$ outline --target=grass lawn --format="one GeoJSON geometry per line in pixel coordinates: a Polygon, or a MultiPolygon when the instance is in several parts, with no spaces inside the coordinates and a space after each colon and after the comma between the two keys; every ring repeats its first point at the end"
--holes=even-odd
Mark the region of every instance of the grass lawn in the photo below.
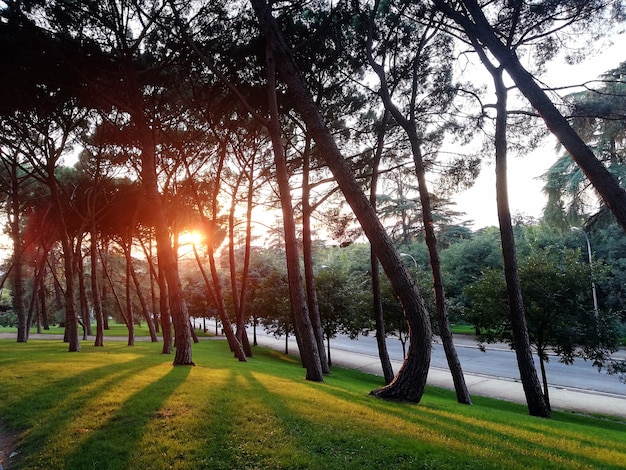
{"type": "Polygon", "coordinates": [[[626,422],[558,412],[549,420],[529,417],[525,406],[478,397],[472,407],[456,404],[453,392],[429,387],[420,405],[390,402],[368,396],[369,391],[382,385],[380,377],[336,368],[323,384],[304,381],[304,370],[295,359],[267,349],[255,349],[255,357],[245,364],[234,360],[224,340],[206,340],[194,345],[195,367],[172,367],[172,357],[160,355],[161,344],[139,343],[130,348],[123,342],[109,342],[101,349],[83,341],[81,353],[67,353],[67,345],[57,340],[33,340],[25,344],[0,339],[0,416],[5,427],[22,432],[17,457],[10,468],[31,469],[300,469],[535,469],[577,469],[626,468],[626,422]]]}
{"type": "MultiPolygon", "coordinates": [[[[103,331],[104,337],[128,337],[128,330],[127,325],[110,322],[109,327],[110,328],[103,331]]],[[[135,337],[149,337],[150,335],[148,327],[143,321],[140,326],[135,325],[134,331],[135,333],[135,337]]],[[[55,325],[56,326],[51,326],[49,330],[41,330],[41,334],[48,334],[63,335],[66,328],[55,325]]],[[[13,333],[17,334],[17,327],[0,327],[0,332],[13,333]]],[[[194,330],[198,337],[205,337],[212,335],[211,329],[206,333],[198,329],[194,330]]],[[[82,338],[83,331],[79,324],[78,330],[80,338],[82,338]]],[[[92,325],[92,334],[96,335],[96,325],[92,325]]],[[[36,328],[32,327],[29,334],[33,334],[37,333],[36,328]]],[[[157,336],[162,337],[161,332],[157,332],[157,336]]]]}

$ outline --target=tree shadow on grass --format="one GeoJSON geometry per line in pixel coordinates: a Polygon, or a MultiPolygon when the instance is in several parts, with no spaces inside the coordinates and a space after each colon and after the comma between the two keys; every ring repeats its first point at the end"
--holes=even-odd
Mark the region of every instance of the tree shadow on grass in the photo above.
{"type": "Polygon", "coordinates": [[[626,458],[626,445],[594,439],[577,442],[580,433],[553,422],[516,414],[510,411],[508,419],[492,421],[496,414],[462,405],[441,406],[441,401],[428,402],[428,396],[421,405],[388,402],[346,391],[340,386],[303,384],[298,391],[275,385],[271,377],[252,372],[249,377],[269,396],[276,413],[291,430],[291,435],[298,438],[298,448],[322,465],[324,456],[333,455],[333,462],[352,466],[359,465],[371,468],[384,465],[396,468],[413,468],[424,465],[440,468],[470,467],[475,468],[621,468],[626,458]],[[324,433],[310,433],[311,429],[324,430],[324,433]],[[366,454],[363,448],[373,449],[366,454]]]}
{"type": "MultiPolygon", "coordinates": [[[[82,440],[74,450],[73,454],[67,458],[64,468],[70,469],[101,468],[113,469],[132,468],[132,455],[136,450],[138,442],[142,439],[145,429],[149,424],[159,413],[164,403],[187,378],[190,372],[191,367],[172,367],[168,373],[144,387],[129,397],[117,411],[102,425],[96,429],[88,429],[84,431],[89,436],[82,440]],[[106,462],[95,462],[92,457],[96,455],[106,457],[106,462]]],[[[155,460],[160,457],[155,455],[155,460]]]]}
{"type": "Polygon", "coordinates": [[[27,460],[21,465],[29,465],[29,459],[56,460],[56,455],[41,455],[42,449],[48,449],[52,440],[61,433],[68,432],[72,424],[92,401],[97,401],[100,394],[146,368],[145,361],[138,358],[124,363],[115,363],[81,372],[53,382],[27,396],[23,396],[15,405],[9,407],[5,415],[7,424],[13,429],[24,430],[19,446],[21,457],[27,460]]]}

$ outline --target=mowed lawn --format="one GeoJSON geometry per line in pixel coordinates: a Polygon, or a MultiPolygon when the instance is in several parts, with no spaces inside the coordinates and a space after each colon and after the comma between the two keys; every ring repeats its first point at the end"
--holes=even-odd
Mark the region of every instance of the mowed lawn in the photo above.
{"type": "Polygon", "coordinates": [[[246,364],[234,360],[224,340],[203,340],[194,346],[195,367],[173,367],[172,357],[160,354],[162,345],[143,342],[129,348],[124,342],[105,342],[105,348],[94,348],[91,342],[83,342],[81,353],[67,353],[67,345],[57,340],[33,340],[23,345],[11,340],[0,340],[0,417],[4,427],[21,433],[16,455],[8,468],[33,469],[405,469],[577,469],[626,468],[626,423],[608,418],[586,417],[568,413],[555,413],[551,420],[529,417],[525,406],[478,397],[472,407],[456,404],[453,392],[429,387],[420,404],[388,402],[369,396],[369,391],[382,385],[380,377],[335,368],[324,384],[307,382],[298,360],[260,347],[246,364]]]}

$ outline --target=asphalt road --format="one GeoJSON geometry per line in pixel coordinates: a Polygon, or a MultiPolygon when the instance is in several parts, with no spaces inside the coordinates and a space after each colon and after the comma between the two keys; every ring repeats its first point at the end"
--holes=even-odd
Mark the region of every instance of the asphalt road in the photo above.
{"type": "MultiPolygon", "coordinates": [[[[505,344],[487,345],[484,352],[479,349],[476,342],[472,337],[460,336],[455,336],[455,345],[464,372],[515,380],[519,380],[519,373],[515,353],[505,344]]],[[[566,365],[558,361],[558,357],[553,356],[546,365],[548,384],[555,387],[574,388],[619,395],[626,397],[626,384],[620,381],[617,376],[609,375],[604,371],[600,372],[589,363],[579,358],[571,365],[566,365]]],[[[344,336],[331,340],[331,356],[334,349],[361,353],[378,357],[376,341],[373,336],[360,337],[356,340],[351,340],[344,336]]],[[[434,342],[431,363],[431,367],[449,370],[442,345],[438,342],[434,342]]],[[[403,358],[401,344],[397,338],[390,337],[386,340],[391,358],[400,362],[403,358]]],[[[626,351],[621,351],[615,354],[617,358],[626,358],[626,351]]],[[[539,372],[539,362],[536,356],[535,361],[539,372]]]]}

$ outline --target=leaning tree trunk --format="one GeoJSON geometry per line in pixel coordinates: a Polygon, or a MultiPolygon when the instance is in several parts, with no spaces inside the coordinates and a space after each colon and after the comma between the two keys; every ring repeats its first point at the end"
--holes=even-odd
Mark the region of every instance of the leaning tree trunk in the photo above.
{"type": "Polygon", "coordinates": [[[288,87],[297,111],[302,117],[345,197],[357,217],[389,279],[395,293],[401,303],[408,322],[411,340],[408,354],[400,370],[392,383],[385,387],[372,393],[380,397],[419,402],[424,392],[431,357],[432,335],[429,318],[422,298],[414,282],[403,264],[402,260],[368,200],[360,187],[348,162],[340,152],[293,60],[281,34],[271,15],[271,11],[264,0],[251,0],[269,48],[273,51],[276,62],[288,87]]]}
{"type": "Polygon", "coordinates": [[[165,211],[164,203],[159,192],[157,180],[155,146],[149,129],[143,120],[143,113],[135,113],[134,118],[137,128],[142,135],[142,150],[141,154],[142,166],[142,180],[145,193],[147,206],[150,207],[153,215],[157,246],[157,254],[159,262],[159,269],[162,270],[167,287],[169,309],[175,333],[174,341],[175,349],[174,365],[194,365],[192,358],[192,344],[189,318],[179,274],[176,254],[172,248],[165,211]]]}
{"type": "Polygon", "coordinates": [[[493,29],[485,17],[480,6],[476,0],[463,0],[462,3],[470,14],[472,19],[455,10],[444,0],[436,0],[436,6],[463,28],[468,37],[477,39],[487,48],[504,68],[515,83],[517,87],[539,113],[549,129],[558,139],[584,173],[613,214],[624,231],[626,231],[626,192],[598,159],[593,152],[570,125],[567,120],[559,111],[543,89],[536,83],[533,77],[522,65],[514,50],[508,47],[497,37],[493,29]]]}
{"type": "Polygon", "coordinates": [[[374,60],[372,49],[373,34],[371,30],[373,23],[373,18],[370,22],[370,30],[367,45],[368,61],[379,79],[381,84],[379,93],[385,107],[406,133],[410,143],[418,184],[426,244],[428,249],[434,289],[436,314],[440,335],[449,368],[452,376],[458,402],[465,404],[471,404],[471,399],[452,337],[446,305],[444,285],[432,214],[431,202],[426,179],[426,172],[423,160],[421,146],[422,142],[418,134],[414,114],[409,118],[403,115],[396,105],[392,102],[391,93],[388,87],[386,75],[383,67],[374,60]]]}
{"type": "Polygon", "coordinates": [[[506,110],[507,102],[507,91],[502,78],[502,69],[489,68],[493,76],[496,89],[497,104],[495,139],[497,207],[500,230],[504,269],[511,324],[517,359],[520,375],[530,414],[534,416],[549,417],[550,412],[541,388],[534,362],[527,327],[520,280],[515,249],[515,242],[508,199],[507,170],[507,140],[506,136],[507,114],[506,110]]]}
{"type": "Polygon", "coordinates": [[[419,140],[413,127],[409,133],[418,182],[426,244],[428,249],[432,275],[435,300],[436,315],[441,339],[449,368],[452,376],[458,402],[464,404],[472,404],[471,398],[464,377],[462,367],[455,348],[446,305],[443,277],[437,244],[430,201],[430,196],[428,192],[424,165],[421,152],[419,140]]]}
{"type": "Polygon", "coordinates": [[[233,330],[231,322],[225,307],[218,274],[217,271],[212,246],[208,243],[207,248],[209,255],[209,259],[212,279],[214,288],[212,288],[209,278],[202,264],[202,262],[195,246],[193,248],[195,258],[205,284],[208,300],[215,304],[217,309],[220,320],[230,348],[237,359],[242,362],[247,362],[247,356],[242,345],[237,338],[233,330]]]}
{"type": "Polygon", "coordinates": [[[283,219],[286,257],[291,309],[300,352],[300,356],[306,371],[306,380],[323,382],[323,373],[319,351],[308,310],[300,268],[296,231],[285,152],[282,146],[276,92],[274,50],[271,46],[270,40],[266,49],[268,99],[271,117],[268,128],[272,143],[283,219]]]}
{"type": "Polygon", "coordinates": [[[323,374],[330,374],[330,349],[327,355],[324,348],[324,336],[322,328],[316,287],[315,283],[313,255],[311,222],[312,208],[310,202],[310,185],[309,181],[310,165],[310,140],[307,136],[307,140],[303,155],[302,210],[302,234],[303,256],[307,302],[310,317],[319,353],[323,374]]]}
{"type": "Polygon", "coordinates": [[[24,266],[23,245],[20,220],[21,212],[21,205],[19,193],[19,184],[18,165],[16,160],[11,166],[11,218],[10,223],[13,246],[12,273],[13,287],[12,306],[18,320],[17,337],[17,342],[27,342],[28,336],[27,322],[24,299],[24,266]]]}
{"type": "MultiPolygon", "coordinates": [[[[370,259],[372,283],[373,306],[376,334],[379,356],[386,384],[391,383],[394,377],[393,370],[388,351],[386,340],[386,335],[381,290],[379,263],[374,251],[371,247],[370,250],[370,259]]],[[[380,162],[382,157],[386,127],[389,121],[389,111],[385,109],[381,120],[377,138],[377,144],[375,153],[371,167],[372,171],[370,187],[370,203],[376,211],[377,199],[377,190],[380,162]]]]}
{"type": "Polygon", "coordinates": [[[129,266],[129,271],[133,281],[137,295],[138,296],[143,316],[147,324],[149,331],[151,342],[158,342],[158,338],[157,336],[155,327],[150,314],[150,309],[147,301],[143,292],[143,287],[140,283],[138,277],[134,268],[134,264],[130,255],[130,250],[128,255],[127,262],[129,266]]]}

